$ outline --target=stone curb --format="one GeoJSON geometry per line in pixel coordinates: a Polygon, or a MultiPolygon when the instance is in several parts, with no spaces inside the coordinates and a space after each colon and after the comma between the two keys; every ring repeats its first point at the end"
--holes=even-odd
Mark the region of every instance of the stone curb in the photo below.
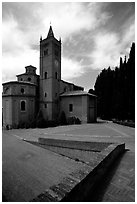
{"type": "Polygon", "coordinates": [[[100,180],[104,175],[108,169],[109,167],[117,157],[119,154],[125,151],[125,145],[124,143],[122,144],[111,144],[105,149],[100,152],[100,156],[98,158],[97,162],[94,163],[89,165],[84,163],[82,168],[68,175],[68,177],[63,178],[63,179],[59,184],[51,186],[49,189],[47,189],[38,196],[29,202],[57,202],[61,201],[68,202],[80,202],[85,201],[88,195],[92,196],[93,191],[94,189],[97,185],[100,180]]]}
{"type": "Polygon", "coordinates": [[[112,122],[120,125],[121,125],[130,127],[135,128],[135,123],[124,122],[120,121],[114,121],[112,122]]]}
{"type": "Polygon", "coordinates": [[[42,138],[38,138],[38,143],[44,145],[48,146],[52,146],[55,147],[53,146],[64,148],[76,149],[80,150],[89,151],[100,152],[100,151],[108,146],[108,144],[112,144],[113,143],[97,142],[90,142],[82,141],[68,140],[58,139],[42,138]]]}

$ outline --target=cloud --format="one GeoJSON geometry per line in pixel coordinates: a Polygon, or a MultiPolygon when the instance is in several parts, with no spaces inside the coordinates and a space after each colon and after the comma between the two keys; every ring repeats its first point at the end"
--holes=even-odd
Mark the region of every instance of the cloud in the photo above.
{"type": "Polygon", "coordinates": [[[57,38],[61,37],[65,51],[62,56],[62,76],[65,80],[79,77],[89,69],[101,69],[105,67],[117,65],[122,52],[129,47],[134,34],[134,28],[133,19],[125,20],[124,26],[122,27],[123,33],[119,33],[113,30],[109,31],[110,20],[112,27],[117,27],[117,24],[113,25],[112,21],[114,16],[112,13],[107,11],[107,7],[108,3],[79,3],[75,2],[55,3],[25,3],[12,3],[4,2],[3,4],[2,41],[2,54],[3,62],[2,67],[3,73],[3,81],[13,79],[16,74],[24,72],[24,67],[30,64],[39,68],[39,39],[41,34],[44,39],[47,36],[50,20],[52,25],[55,37],[57,38]],[[128,21],[128,30],[126,26],[128,21]]]}
{"type": "MultiPolygon", "coordinates": [[[[102,23],[106,21],[109,16],[107,12],[101,13],[99,18],[98,13],[101,9],[101,4],[75,3],[24,3],[15,2],[17,3],[11,3],[3,2],[3,14],[2,31],[3,37],[2,42],[3,66],[3,80],[13,79],[15,74],[17,74],[17,70],[23,72],[26,65],[31,64],[35,66],[38,65],[39,58],[37,53],[39,49],[39,38],[41,33],[45,39],[49,28],[49,22],[51,21],[54,30],[57,37],[62,36],[63,42],[73,38],[72,36],[77,34],[83,31],[87,31],[94,29],[102,23]]],[[[69,59],[65,57],[62,61],[62,65],[63,71],[62,76],[67,79],[80,76],[83,72],[81,66],[81,64],[74,59],[69,59]],[[67,72],[64,71],[67,70],[67,72]]]]}
{"type": "MultiPolygon", "coordinates": [[[[16,80],[16,75],[21,74],[25,72],[25,66],[30,65],[32,65],[38,68],[39,66],[39,52],[37,51],[28,49],[24,52],[23,52],[16,57],[16,55],[13,56],[9,55],[3,55],[2,60],[2,81],[4,82],[10,80],[16,80]],[[8,64],[7,62],[8,60],[8,64]],[[26,57],[27,56],[29,57],[26,57]]],[[[37,70],[37,73],[39,73],[39,70],[37,70]]]]}
{"type": "Polygon", "coordinates": [[[76,35],[76,34],[85,30],[86,31],[93,30],[97,27],[102,23],[105,23],[110,17],[110,16],[107,12],[103,12],[98,15],[98,13],[101,9],[101,6],[102,4],[99,5],[94,3],[95,4],[90,4],[90,8],[88,3],[57,3],[53,6],[51,3],[48,9],[51,17],[51,19],[47,18],[45,18],[45,26],[48,25],[49,20],[51,20],[52,23],[55,28],[56,31],[58,36],[62,36],[62,37],[64,41],[68,38],[72,38],[72,35],[76,35]]]}
{"type": "Polygon", "coordinates": [[[34,29],[39,28],[37,27],[42,26],[42,19],[40,13],[40,8],[42,7],[42,3],[26,2],[28,3],[22,2],[3,2],[2,5],[2,18],[3,22],[10,20],[10,18],[14,18],[18,25],[18,29],[21,30],[25,32],[29,31],[30,32],[34,29]]]}
{"type": "Polygon", "coordinates": [[[75,78],[80,76],[84,73],[83,66],[82,67],[81,62],[78,62],[74,60],[63,57],[62,62],[62,79],[67,80],[75,78]]]}
{"type": "Polygon", "coordinates": [[[10,20],[8,17],[7,19],[2,25],[2,81],[4,82],[10,80],[15,80],[16,78],[16,74],[19,74],[25,72],[24,67],[31,64],[37,67],[38,67],[39,63],[39,54],[38,50],[34,49],[31,49],[31,48],[28,42],[29,40],[25,34],[18,28],[18,24],[16,20],[15,21],[14,16],[10,15],[10,20]]]}
{"type": "Polygon", "coordinates": [[[119,48],[118,47],[119,39],[117,35],[113,33],[107,33],[105,34],[101,33],[97,35],[96,35],[94,40],[95,42],[95,50],[91,53],[92,67],[93,69],[97,69],[108,68],[110,66],[115,66],[117,63],[119,59],[119,51],[118,53],[119,48]]]}
{"type": "MultiPolygon", "coordinates": [[[[57,36],[61,36],[64,41],[67,37],[71,37],[73,33],[74,34],[78,33],[80,31],[85,30],[94,29],[102,23],[105,23],[110,17],[109,13],[105,12],[101,12],[101,9],[103,4],[89,3],[85,3],[69,2],[64,3],[60,2],[56,3],[51,2],[52,3],[27,3],[23,2],[25,3],[3,3],[3,22],[10,20],[11,16],[14,18],[18,25],[18,29],[25,33],[29,32],[31,36],[34,30],[36,36],[36,29],[39,34],[41,33],[45,38],[45,31],[49,29],[49,25],[50,21],[53,27],[56,31],[57,36]],[[100,15],[97,14],[100,13],[100,15]]],[[[30,37],[34,38],[34,36],[30,37]]]]}
{"type": "Polygon", "coordinates": [[[125,49],[129,48],[129,43],[133,42],[134,40],[135,42],[135,24],[131,22],[129,26],[126,27],[126,30],[125,28],[123,32],[124,34],[122,38],[122,44],[125,45],[125,49]]]}
{"type": "Polygon", "coordinates": [[[123,35],[121,32],[121,35],[117,33],[113,32],[106,32],[97,34],[94,38],[95,48],[93,52],[91,52],[90,56],[89,56],[91,60],[91,68],[93,69],[97,69],[108,68],[109,66],[112,68],[119,66],[119,59],[120,57],[124,57],[126,54],[127,58],[129,54],[129,49],[131,45],[131,44],[134,40],[135,36],[135,27],[134,23],[132,24],[124,30],[123,31],[123,35]]]}
{"type": "Polygon", "coordinates": [[[11,17],[10,21],[7,21],[2,24],[2,50],[3,54],[8,54],[13,55],[21,52],[26,49],[27,44],[25,42],[25,38],[23,34],[19,29],[18,31],[17,22],[12,18],[11,17]]]}

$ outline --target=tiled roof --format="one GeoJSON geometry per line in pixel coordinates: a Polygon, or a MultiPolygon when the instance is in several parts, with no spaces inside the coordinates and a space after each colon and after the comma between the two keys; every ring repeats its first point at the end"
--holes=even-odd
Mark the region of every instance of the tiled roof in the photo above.
{"type": "Polygon", "coordinates": [[[19,76],[26,75],[30,76],[31,75],[40,76],[35,73],[23,73],[21,74],[15,75],[18,77],[19,76]]]}
{"type": "Polygon", "coordinates": [[[37,86],[35,84],[30,82],[24,81],[8,81],[10,82],[6,82],[1,85],[10,84],[24,84],[37,86]]]}
{"type": "Polygon", "coordinates": [[[74,96],[83,95],[87,95],[95,97],[98,97],[95,95],[91,94],[86,91],[67,91],[69,92],[65,92],[59,96],[62,96],[60,97],[67,96],[74,96]]]}

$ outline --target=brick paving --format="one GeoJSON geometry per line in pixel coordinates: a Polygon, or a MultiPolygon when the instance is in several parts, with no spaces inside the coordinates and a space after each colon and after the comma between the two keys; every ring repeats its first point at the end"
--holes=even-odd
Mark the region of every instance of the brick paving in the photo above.
{"type": "Polygon", "coordinates": [[[99,186],[99,188],[95,189],[95,193],[93,197],[89,197],[88,200],[88,201],[95,202],[135,202],[135,156],[133,152],[127,151],[113,164],[113,166],[108,171],[104,178],[101,182],[99,186]]]}

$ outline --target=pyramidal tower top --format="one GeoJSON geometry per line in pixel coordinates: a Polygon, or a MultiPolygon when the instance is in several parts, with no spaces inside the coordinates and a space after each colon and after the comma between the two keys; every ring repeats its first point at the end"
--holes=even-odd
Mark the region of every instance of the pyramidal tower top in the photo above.
{"type": "Polygon", "coordinates": [[[54,33],[53,32],[51,24],[49,30],[47,37],[47,38],[52,37],[54,37],[54,33]]]}

